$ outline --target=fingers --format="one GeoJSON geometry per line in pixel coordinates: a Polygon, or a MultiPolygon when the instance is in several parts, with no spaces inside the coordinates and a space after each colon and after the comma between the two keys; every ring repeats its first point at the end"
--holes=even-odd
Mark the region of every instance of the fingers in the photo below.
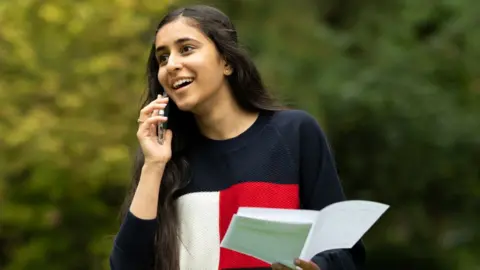
{"type": "Polygon", "coordinates": [[[164,110],[167,105],[169,98],[167,97],[164,98],[159,95],[158,98],[147,105],[140,111],[140,114],[139,119],[143,121],[152,115],[152,113],[156,110],[164,110]]]}
{"type": "Polygon", "coordinates": [[[320,270],[320,268],[314,263],[310,261],[300,260],[301,259],[296,259],[295,261],[295,265],[299,267],[303,270],[320,270]]]}
{"type": "Polygon", "coordinates": [[[153,116],[148,118],[144,121],[144,122],[140,124],[137,134],[138,139],[145,137],[147,137],[156,136],[155,132],[155,128],[151,129],[153,124],[154,128],[157,124],[163,123],[167,121],[167,117],[163,116],[153,116]]]}
{"type": "Polygon", "coordinates": [[[143,120],[144,119],[150,116],[151,116],[154,111],[163,110],[167,106],[168,98],[165,99],[167,100],[162,99],[153,101],[155,103],[151,103],[143,108],[140,112],[140,116],[139,118],[143,120]],[[159,103],[162,102],[164,103],[159,103]]]}
{"type": "Polygon", "coordinates": [[[290,268],[282,264],[278,263],[274,263],[273,265],[272,263],[272,270],[291,270],[290,268]]]}
{"type": "Polygon", "coordinates": [[[152,101],[141,110],[140,114],[138,119],[140,124],[137,134],[137,138],[148,136],[153,136],[156,132],[156,127],[158,124],[166,121],[166,117],[159,116],[158,111],[166,108],[168,101],[168,97],[163,97],[160,95],[158,95],[156,100],[152,101]]]}
{"type": "MultiPolygon", "coordinates": [[[[300,267],[303,270],[320,270],[320,268],[314,263],[309,261],[299,260],[301,259],[296,259],[294,262],[296,266],[300,267]]],[[[272,270],[291,270],[291,268],[279,263],[276,263],[272,264],[272,270]]]]}

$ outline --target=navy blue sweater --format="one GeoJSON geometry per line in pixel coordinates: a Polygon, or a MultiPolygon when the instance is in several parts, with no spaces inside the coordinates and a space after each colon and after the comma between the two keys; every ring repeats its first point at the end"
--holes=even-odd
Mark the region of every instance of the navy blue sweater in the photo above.
{"type": "MultiPolygon", "coordinates": [[[[324,134],[315,119],[304,111],[296,110],[287,110],[276,112],[263,112],[249,129],[235,138],[219,141],[202,138],[201,143],[192,153],[189,158],[192,171],[192,178],[177,200],[180,222],[180,270],[221,269],[271,269],[269,264],[243,254],[221,248],[220,243],[227,229],[233,214],[242,206],[246,206],[319,210],[328,205],[345,199],[329,146],[324,134]]],[[[137,270],[148,269],[151,264],[156,224],[156,220],[142,220],[128,213],[116,238],[110,258],[111,270],[137,270]]],[[[323,270],[353,270],[362,269],[365,258],[365,250],[360,240],[352,249],[327,251],[316,255],[312,260],[323,270]]]]}

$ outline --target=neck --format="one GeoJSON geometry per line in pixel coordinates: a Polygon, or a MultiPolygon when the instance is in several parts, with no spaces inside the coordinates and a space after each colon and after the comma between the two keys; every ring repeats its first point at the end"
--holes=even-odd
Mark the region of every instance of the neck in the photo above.
{"type": "Polygon", "coordinates": [[[225,89],[225,91],[219,91],[220,93],[214,98],[213,98],[203,106],[205,109],[195,113],[196,121],[200,131],[205,137],[216,140],[224,140],[236,137],[248,129],[256,120],[258,116],[258,112],[247,112],[240,107],[234,99],[229,89],[225,89]]]}

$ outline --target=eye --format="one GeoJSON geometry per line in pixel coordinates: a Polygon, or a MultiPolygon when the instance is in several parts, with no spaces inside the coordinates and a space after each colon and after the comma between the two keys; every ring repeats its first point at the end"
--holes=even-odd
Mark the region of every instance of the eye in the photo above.
{"type": "Polygon", "coordinates": [[[180,51],[182,53],[187,53],[191,52],[194,48],[194,47],[190,45],[186,45],[182,47],[180,51]]]}
{"type": "Polygon", "coordinates": [[[157,58],[157,60],[160,65],[166,63],[168,60],[168,54],[161,54],[163,55],[159,55],[157,58]]]}

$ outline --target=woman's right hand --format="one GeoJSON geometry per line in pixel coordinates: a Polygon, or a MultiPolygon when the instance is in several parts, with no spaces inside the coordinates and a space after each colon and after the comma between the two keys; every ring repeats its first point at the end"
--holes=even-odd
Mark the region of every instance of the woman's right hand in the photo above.
{"type": "Polygon", "coordinates": [[[137,132],[137,136],[145,158],[144,164],[166,164],[170,159],[172,155],[171,144],[172,138],[172,134],[171,130],[166,130],[163,144],[160,144],[157,137],[156,128],[158,124],[163,123],[167,121],[167,117],[157,115],[156,112],[165,109],[168,102],[168,98],[165,98],[160,95],[153,101],[147,105],[140,111],[140,115],[138,119],[139,123],[139,127],[137,132]]]}

